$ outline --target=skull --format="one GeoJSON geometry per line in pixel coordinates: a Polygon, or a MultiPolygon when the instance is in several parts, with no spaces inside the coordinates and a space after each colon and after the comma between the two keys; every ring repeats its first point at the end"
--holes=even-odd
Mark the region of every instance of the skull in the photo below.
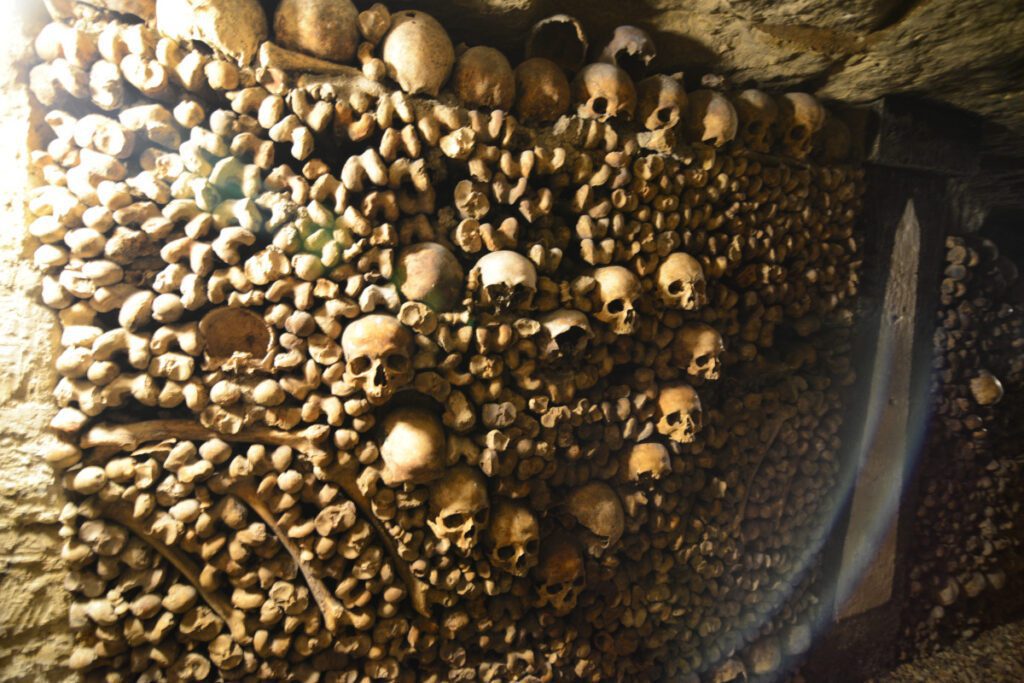
{"type": "Polygon", "coordinates": [[[384,465],[380,477],[388,486],[398,486],[404,484],[425,484],[443,475],[446,446],[444,429],[438,417],[424,408],[412,407],[401,407],[390,412],[384,419],[382,425],[384,436],[379,452],[384,465]]]}
{"type": "Polygon", "coordinates": [[[426,522],[437,538],[447,540],[463,555],[468,555],[476,543],[481,529],[486,527],[489,515],[489,503],[485,479],[478,470],[467,466],[458,466],[447,471],[442,478],[433,483],[430,490],[430,504],[431,516],[426,522]]]}
{"type": "Polygon", "coordinates": [[[675,358],[680,364],[685,366],[688,375],[702,379],[714,381],[720,377],[721,363],[721,356],[724,351],[724,346],[720,334],[712,327],[703,323],[693,323],[685,325],[677,331],[675,341],[675,358]]]}
{"type": "Polygon", "coordinates": [[[454,49],[445,29],[431,16],[421,11],[407,10],[393,14],[391,27],[383,40],[381,56],[387,68],[388,76],[409,94],[422,93],[436,97],[450,75],[455,58],[454,49]]]}
{"type": "Polygon", "coordinates": [[[624,530],[624,511],[619,497],[609,485],[600,481],[592,481],[570,492],[567,504],[569,512],[590,534],[585,540],[589,553],[598,558],[608,548],[618,542],[624,530]]]}
{"type": "Polygon", "coordinates": [[[539,525],[533,513],[526,507],[504,499],[497,502],[494,507],[488,533],[491,549],[489,556],[492,563],[497,567],[515,576],[525,576],[530,569],[536,565],[539,546],[539,525]]]}
{"type": "Polygon", "coordinates": [[[702,89],[689,94],[687,117],[687,128],[693,140],[710,144],[719,148],[736,137],[738,123],[736,110],[725,96],[712,90],[702,89]]]}
{"type": "Polygon", "coordinates": [[[593,336],[588,317],[580,311],[568,309],[559,309],[543,316],[540,321],[542,328],[539,355],[542,360],[553,363],[573,361],[581,356],[593,336]]]}
{"type": "Polygon", "coordinates": [[[828,164],[839,163],[849,158],[852,146],[851,131],[845,122],[833,116],[828,116],[823,125],[814,139],[813,143],[815,150],[819,153],[821,161],[828,164]]]}
{"type": "Polygon", "coordinates": [[[806,93],[785,93],[778,101],[779,116],[776,122],[776,135],[784,153],[794,158],[801,159],[806,158],[811,149],[812,137],[825,125],[826,111],[814,97],[806,93]]]}
{"type": "Polygon", "coordinates": [[[695,258],[683,252],[676,252],[668,256],[659,267],[656,274],[657,289],[662,302],[666,307],[684,310],[697,310],[706,303],[706,284],[701,265],[695,258]]]}
{"type": "Polygon", "coordinates": [[[629,270],[621,266],[608,266],[596,269],[593,276],[596,281],[596,295],[601,307],[595,314],[596,318],[609,326],[614,333],[621,335],[633,333],[637,325],[636,302],[641,294],[641,286],[637,277],[629,270]]]}
{"type": "Polygon", "coordinates": [[[573,102],[577,105],[577,114],[582,118],[604,121],[614,117],[628,120],[633,116],[637,101],[636,90],[628,74],[612,64],[602,63],[596,63],[585,66],[576,76],[572,85],[573,102]]]}
{"type": "Polygon", "coordinates": [[[213,309],[201,319],[198,327],[203,339],[204,364],[203,369],[211,371],[221,369],[231,371],[256,368],[264,365],[272,351],[273,334],[271,328],[262,317],[249,309],[226,307],[213,309]]]}
{"type": "Polygon", "coordinates": [[[395,317],[379,314],[371,314],[355,320],[346,326],[342,335],[342,347],[345,358],[343,380],[350,385],[363,390],[368,401],[374,405],[382,405],[392,397],[395,391],[410,383],[414,375],[411,359],[413,347],[413,335],[395,317]]]}
{"type": "Polygon", "coordinates": [[[578,20],[568,14],[555,14],[539,21],[532,27],[525,46],[525,55],[529,58],[541,57],[550,60],[560,68],[573,73],[582,66],[587,54],[588,42],[584,31],[578,20]]]}
{"type": "Polygon", "coordinates": [[[663,387],[658,395],[656,416],[658,420],[655,427],[659,433],[680,443],[691,443],[702,427],[702,411],[701,404],[698,394],[690,385],[683,383],[663,387]]]}
{"type": "Polygon", "coordinates": [[[638,121],[648,130],[670,129],[676,127],[687,108],[687,95],[679,78],[665,75],[654,75],[643,80],[637,85],[638,99],[638,121]]]}
{"type": "Polygon", "coordinates": [[[550,122],[556,119],[568,110],[570,102],[570,88],[569,83],[562,69],[555,63],[547,59],[535,57],[522,62],[515,70],[516,114],[525,121],[550,122]]]}
{"type": "Polygon", "coordinates": [[[423,242],[405,248],[399,256],[394,276],[395,282],[403,296],[409,300],[425,303],[436,311],[444,312],[452,310],[461,300],[464,281],[464,275],[462,267],[452,252],[440,244],[429,242],[423,242]]]}
{"type": "Polygon", "coordinates": [[[582,554],[571,538],[563,534],[557,534],[545,538],[541,545],[539,562],[534,574],[542,583],[538,590],[538,606],[543,607],[548,606],[559,616],[567,614],[575,607],[579,593],[585,585],[585,572],[582,554]]]}
{"type": "Polygon", "coordinates": [[[627,454],[626,463],[626,475],[631,482],[640,482],[660,479],[670,473],[672,469],[669,452],[665,446],[657,442],[644,442],[632,446],[627,454]]]}
{"type": "Polygon", "coordinates": [[[350,0],[282,0],[274,14],[274,40],[283,47],[330,61],[342,63],[351,61],[355,55],[360,39],[358,24],[358,11],[350,0]]]}
{"type": "Polygon", "coordinates": [[[258,0],[219,0],[215,2],[208,0],[159,0],[156,4],[156,29],[162,34],[177,41],[199,41],[244,65],[250,64],[255,56],[260,45],[269,35],[266,17],[258,0]]]}
{"type": "Polygon", "coordinates": [[[739,118],[738,139],[751,150],[762,153],[768,153],[771,148],[771,142],[770,136],[779,113],[778,106],[773,98],[765,92],[754,89],[748,89],[737,94],[731,99],[739,118]]]}
{"type": "Polygon", "coordinates": [[[477,261],[475,268],[479,272],[480,294],[480,303],[484,306],[503,311],[527,308],[531,306],[537,290],[537,275],[535,265],[524,256],[512,250],[502,250],[486,254],[477,261]]]}
{"type": "Polygon", "coordinates": [[[999,379],[986,370],[981,370],[978,375],[971,379],[969,383],[970,392],[977,403],[984,406],[997,404],[1002,398],[1004,391],[1001,383],[999,379]]]}
{"type": "Polygon", "coordinates": [[[653,41],[645,31],[635,26],[625,25],[616,28],[609,43],[605,47],[600,54],[599,61],[613,64],[627,72],[630,77],[637,79],[642,77],[647,67],[656,55],[656,49],[653,41]]]}
{"type": "Polygon", "coordinates": [[[512,69],[506,57],[499,50],[489,47],[478,46],[467,49],[458,59],[453,74],[453,91],[467,107],[486,107],[504,110],[511,109],[515,93],[515,82],[512,69]]]}

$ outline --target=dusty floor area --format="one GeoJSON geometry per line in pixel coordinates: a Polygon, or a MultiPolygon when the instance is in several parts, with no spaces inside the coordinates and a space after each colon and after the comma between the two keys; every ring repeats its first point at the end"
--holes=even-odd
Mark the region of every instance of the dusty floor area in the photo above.
{"type": "Polygon", "coordinates": [[[1018,683],[1024,680],[1024,621],[1019,621],[988,631],[975,640],[960,642],[950,649],[930,657],[903,665],[877,683],[1018,683]]]}

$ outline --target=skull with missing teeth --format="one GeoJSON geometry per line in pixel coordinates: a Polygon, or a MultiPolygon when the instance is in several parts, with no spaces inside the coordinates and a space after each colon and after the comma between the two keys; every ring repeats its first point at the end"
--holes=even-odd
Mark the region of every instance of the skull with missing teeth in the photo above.
{"type": "Polygon", "coordinates": [[[571,538],[563,534],[545,537],[540,550],[540,559],[534,575],[540,579],[541,584],[538,589],[538,606],[549,607],[559,616],[567,614],[575,607],[579,594],[585,585],[585,572],[582,554],[571,538]]]}
{"type": "Polygon", "coordinates": [[[702,323],[693,323],[682,326],[676,333],[676,358],[681,365],[685,366],[688,375],[700,379],[712,381],[719,379],[721,370],[721,356],[724,351],[724,347],[721,336],[713,327],[702,323]]]}
{"type": "Polygon", "coordinates": [[[685,310],[697,310],[707,302],[706,281],[699,261],[687,253],[677,252],[668,256],[660,265],[656,274],[656,279],[659,296],[663,304],[670,308],[685,310]]]}
{"type": "Polygon", "coordinates": [[[447,471],[442,478],[433,483],[430,490],[430,505],[431,515],[426,523],[438,538],[446,540],[463,555],[468,555],[477,542],[480,533],[487,525],[490,509],[485,479],[479,471],[467,466],[458,466],[447,471]]]}
{"type": "Polygon", "coordinates": [[[702,427],[702,409],[700,399],[696,391],[690,385],[683,383],[663,387],[658,395],[656,415],[657,419],[656,428],[659,433],[679,443],[692,443],[702,427]]]}
{"type": "Polygon", "coordinates": [[[474,268],[478,271],[479,281],[479,301],[484,307],[496,311],[524,310],[530,308],[537,290],[537,275],[535,265],[524,256],[512,250],[502,250],[487,254],[479,259],[474,268]]]}
{"type": "Polygon", "coordinates": [[[539,344],[539,357],[546,362],[554,364],[572,362],[584,353],[593,334],[587,316],[580,311],[568,309],[559,309],[545,315],[540,319],[541,327],[541,340],[539,344]]]}
{"type": "Polygon", "coordinates": [[[488,557],[495,566],[515,576],[524,576],[536,565],[539,546],[539,526],[536,518],[532,512],[524,506],[507,500],[500,500],[494,507],[488,533],[491,549],[488,557]]]}
{"type": "Polygon", "coordinates": [[[367,399],[372,405],[381,405],[388,401],[396,391],[409,383],[414,375],[411,359],[413,340],[412,333],[395,318],[387,315],[373,314],[357,319],[345,327],[342,337],[342,347],[345,359],[344,380],[349,385],[364,391],[367,399]]]}
{"type": "Polygon", "coordinates": [[[621,266],[607,266],[595,270],[593,276],[596,282],[595,293],[599,307],[595,314],[598,320],[606,324],[615,334],[624,335],[631,334],[636,330],[637,316],[636,304],[641,294],[640,281],[631,271],[621,266]]]}

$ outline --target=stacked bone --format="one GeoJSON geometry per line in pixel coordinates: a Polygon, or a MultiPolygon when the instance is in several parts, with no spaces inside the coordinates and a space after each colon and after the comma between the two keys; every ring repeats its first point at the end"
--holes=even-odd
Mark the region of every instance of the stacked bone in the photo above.
{"type": "Polygon", "coordinates": [[[32,82],[53,134],[33,157],[44,183],[31,202],[45,299],[65,325],[54,428],[65,441],[44,455],[61,472],[71,500],[63,516],[79,646],[72,663],[97,680],[227,679],[398,680],[573,678],[585,680],[768,676],[804,650],[815,604],[816,552],[830,517],[857,270],[860,170],[843,163],[843,128],[810,95],[684,91],[679,77],[641,76],[655,52],[641,30],[623,26],[591,66],[580,23],[562,14],[539,23],[518,69],[485,46],[455,51],[441,26],[421,11],[392,15],[379,3],[359,13],[345,0],[279,4],[272,43],[257,3],[160,1],[142,24],[73,2],[40,35],[32,82]]]}
{"type": "Polygon", "coordinates": [[[1022,290],[1016,266],[1000,254],[993,241],[969,237],[949,237],[934,342],[933,418],[922,458],[919,499],[913,537],[910,597],[904,616],[906,658],[928,653],[956,639],[973,636],[1021,606],[1013,597],[1021,568],[1019,559],[1023,542],[1020,529],[1021,471],[1024,464],[1019,448],[1021,434],[1021,402],[1015,399],[1024,384],[1024,316],[1021,312],[1022,290]]]}

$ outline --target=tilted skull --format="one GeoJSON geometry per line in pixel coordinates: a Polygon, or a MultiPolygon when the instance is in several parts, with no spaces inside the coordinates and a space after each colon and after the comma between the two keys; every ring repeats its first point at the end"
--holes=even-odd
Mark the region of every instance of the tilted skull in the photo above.
{"type": "Polygon", "coordinates": [[[812,138],[824,125],[827,112],[814,96],[806,93],[795,92],[783,94],[778,100],[779,114],[776,124],[777,139],[784,153],[794,158],[805,159],[811,150],[812,138]]]}
{"type": "Polygon", "coordinates": [[[346,326],[342,335],[342,347],[345,359],[343,379],[349,385],[363,390],[368,401],[374,405],[381,405],[389,400],[397,390],[409,384],[414,376],[414,369],[412,365],[413,339],[412,333],[394,317],[381,314],[371,314],[355,320],[346,326]]]}
{"type": "Polygon", "coordinates": [[[596,282],[595,293],[600,308],[594,313],[598,320],[606,324],[615,333],[620,335],[631,334],[635,331],[637,323],[636,303],[642,293],[639,279],[627,268],[620,266],[605,266],[594,271],[593,276],[596,282]]]}
{"type": "Polygon", "coordinates": [[[260,45],[268,37],[268,27],[265,14],[258,0],[222,0],[215,2],[204,0],[160,0],[156,4],[156,27],[161,34],[178,41],[198,41],[244,65],[252,62],[260,45]]]}
{"type": "Polygon", "coordinates": [[[573,539],[565,534],[554,534],[545,538],[541,544],[539,561],[534,574],[540,582],[538,589],[538,607],[550,607],[555,614],[561,616],[569,613],[576,605],[578,597],[586,582],[583,556],[573,539]]]}
{"type": "Polygon", "coordinates": [[[653,41],[646,31],[638,27],[629,25],[623,25],[616,28],[609,43],[603,49],[599,57],[599,61],[612,64],[624,70],[631,78],[638,79],[642,77],[648,66],[656,55],[656,48],[653,41]]]}
{"type": "Polygon", "coordinates": [[[584,352],[593,336],[588,317],[580,311],[569,309],[559,309],[545,315],[540,319],[541,329],[538,352],[541,360],[551,363],[570,362],[580,357],[584,352]]]}
{"type": "Polygon", "coordinates": [[[577,107],[577,114],[582,118],[605,121],[613,117],[628,120],[633,116],[637,101],[636,90],[632,81],[626,72],[612,64],[604,63],[594,63],[586,66],[577,74],[572,84],[573,101],[577,107]]]}
{"type": "Polygon", "coordinates": [[[561,68],[550,60],[539,57],[535,57],[522,62],[515,70],[516,114],[525,121],[547,122],[555,120],[569,109],[571,95],[569,82],[561,68]]]}
{"type": "Polygon", "coordinates": [[[502,498],[493,506],[488,535],[490,549],[489,558],[495,566],[515,576],[524,576],[536,565],[539,546],[539,526],[535,515],[525,506],[502,498]]]}
{"type": "Polygon", "coordinates": [[[512,68],[505,56],[495,48],[483,46],[476,46],[468,49],[457,60],[452,79],[454,92],[467,107],[485,107],[506,110],[511,109],[515,93],[515,82],[512,68]]]}
{"type": "Polygon", "coordinates": [[[528,309],[532,304],[533,298],[537,291],[537,275],[535,265],[523,255],[511,250],[501,250],[486,254],[478,260],[474,268],[478,271],[480,288],[479,297],[481,305],[494,310],[503,311],[528,309]]]}
{"type": "Polygon", "coordinates": [[[694,441],[696,434],[702,429],[702,409],[699,395],[690,385],[683,383],[678,383],[661,388],[658,396],[656,415],[657,419],[656,428],[659,433],[679,443],[690,443],[694,441]]]}
{"type": "Polygon", "coordinates": [[[637,483],[659,480],[670,473],[672,469],[669,451],[663,444],[656,442],[644,442],[632,445],[627,454],[625,472],[629,481],[637,483]]]}
{"type": "Polygon", "coordinates": [[[461,301],[464,282],[464,274],[461,264],[450,250],[440,244],[432,242],[422,242],[403,249],[399,256],[394,273],[394,280],[405,299],[424,303],[436,311],[442,312],[449,311],[456,307],[461,301]]]}
{"type": "Polygon", "coordinates": [[[731,102],[722,94],[709,89],[701,89],[688,94],[687,128],[692,139],[696,141],[710,144],[719,148],[736,137],[738,124],[736,111],[731,102]]]}
{"type": "Polygon", "coordinates": [[[445,539],[463,555],[468,555],[476,544],[482,529],[486,528],[489,517],[490,509],[485,479],[478,469],[463,465],[450,469],[430,486],[430,516],[426,522],[438,539],[445,539]]]}
{"type": "Polygon", "coordinates": [[[772,143],[771,136],[779,114],[779,109],[774,97],[762,91],[754,89],[747,89],[733,96],[732,101],[739,118],[738,139],[751,150],[761,153],[766,153],[770,151],[772,143]]]}
{"type": "Polygon", "coordinates": [[[444,429],[438,417],[427,409],[416,407],[400,407],[388,413],[381,424],[384,437],[380,447],[380,454],[383,464],[381,479],[389,486],[399,486],[403,484],[424,484],[437,479],[444,473],[446,442],[444,429]]]}
{"type": "Polygon", "coordinates": [[[454,48],[447,33],[438,21],[428,14],[414,10],[406,10],[392,14],[392,26],[383,40],[381,56],[387,68],[388,76],[410,95],[420,93],[436,96],[449,77],[455,60],[454,48]]]}
{"type": "Polygon", "coordinates": [[[676,252],[668,256],[660,265],[656,274],[656,281],[660,299],[666,307],[683,310],[697,310],[706,303],[706,283],[701,264],[692,256],[683,252],[676,252]]]}
{"type": "Polygon", "coordinates": [[[593,481],[571,491],[568,497],[567,506],[569,512],[590,534],[584,536],[584,541],[591,555],[598,557],[611,546],[618,542],[624,530],[624,511],[619,497],[609,485],[600,481],[593,481]]]}
{"type": "Polygon", "coordinates": [[[724,345],[720,334],[712,327],[703,323],[691,323],[683,326],[676,332],[675,345],[675,358],[680,364],[685,366],[688,374],[693,377],[713,381],[719,379],[721,368],[721,356],[724,352],[724,345]]]}
{"type": "Polygon", "coordinates": [[[648,130],[670,129],[676,126],[687,109],[688,98],[682,83],[679,79],[682,75],[671,76],[658,74],[648,77],[637,85],[638,101],[637,121],[648,130]]]}

